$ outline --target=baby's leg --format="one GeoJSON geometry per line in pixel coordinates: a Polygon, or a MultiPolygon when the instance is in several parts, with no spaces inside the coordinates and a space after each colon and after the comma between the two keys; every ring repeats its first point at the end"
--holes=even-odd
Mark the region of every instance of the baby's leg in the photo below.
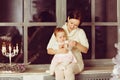
{"type": "Polygon", "coordinates": [[[55,69],[58,64],[58,63],[54,64],[51,64],[50,67],[50,72],[49,70],[50,75],[54,75],[55,69]]]}
{"type": "Polygon", "coordinates": [[[70,63],[71,62],[64,62],[62,63],[61,64],[60,69],[65,70],[66,68],[70,63]]]}
{"type": "Polygon", "coordinates": [[[54,69],[51,67],[55,67],[51,64],[48,71],[47,69],[46,72],[47,73],[51,74],[49,75],[54,75],[54,69]]]}

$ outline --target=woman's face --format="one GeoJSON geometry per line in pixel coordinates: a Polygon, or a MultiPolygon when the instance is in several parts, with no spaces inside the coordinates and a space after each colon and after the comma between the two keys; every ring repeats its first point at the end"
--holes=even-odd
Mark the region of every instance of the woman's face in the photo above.
{"type": "Polygon", "coordinates": [[[70,19],[68,16],[68,25],[67,23],[68,29],[70,32],[75,29],[78,28],[79,24],[80,24],[80,20],[72,18],[70,19]]]}

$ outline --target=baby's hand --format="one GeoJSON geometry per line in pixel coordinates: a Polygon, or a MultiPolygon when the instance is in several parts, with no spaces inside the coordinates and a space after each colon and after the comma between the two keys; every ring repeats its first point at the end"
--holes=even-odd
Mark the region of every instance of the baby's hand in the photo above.
{"type": "Polygon", "coordinates": [[[71,47],[75,47],[77,44],[77,42],[72,40],[69,41],[69,46],[71,47]]]}

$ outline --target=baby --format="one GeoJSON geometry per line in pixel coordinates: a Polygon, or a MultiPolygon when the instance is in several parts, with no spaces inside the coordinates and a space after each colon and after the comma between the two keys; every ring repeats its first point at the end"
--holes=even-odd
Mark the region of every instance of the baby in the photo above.
{"type": "Polygon", "coordinates": [[[68,65],[73,62],[76,62],[76,59],[75,59],[73,54],[72,53],[71,49],[72,49],[69,45],[69,41],[67,39],[67,35],[64,29],[62,28],[56,28],[54,31],[54,35],[56,39],[57,42],[54,44],[54,48],[52,49],[57,49],[64,48],[68,50],[68,52],[66,53],[61,53],[55,54],[51,62],[50,69],[49,71],[46,71],[50,73],[50,75],[54,75],[55,70],[56,66],[59,66],[59,64],[63,64],[60,66],[60,69],[65,70],[65,69],[67,66],[68,65]]]}

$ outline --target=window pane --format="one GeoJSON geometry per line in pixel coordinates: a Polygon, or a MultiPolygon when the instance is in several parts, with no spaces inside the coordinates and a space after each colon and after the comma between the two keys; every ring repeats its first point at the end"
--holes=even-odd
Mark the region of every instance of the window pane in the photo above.
{"type": "Polygon", "coordinates": [[[11,46],[12,50],[12,55],[13,55],[12,62],[17,62],[15,63],[19,62],[17,63],[23,63],[23,46],[22,42],[23,44],[22,39],[22,34],[23,36],[22,28],[20,27],[4,26],[3,28],[1,25],[0,30],[0,51],[1,49],[0,54],[1,58],[0,56],[0,62],[4,63],[8,63],[9,62],[8,55],[9,53],[10,55],[9,44],[11,46]],[[16,46],[18,46],[18,51],[19,52],[14,51],[16,52],[14,54],[13,50],[15,50],[17,49],[16,46]],[[3,47],[5,47],[6,50],[4,51],[3,47]]]}
{"type": "Polygon", "coordinates": [[[51,56],[47,54],[47,50],[45,49],[47,49],[47,45],[49,40],[50,39],[52,34],[55,27],[53,26],[36,26],[34,27],[29,27],[28,30],[28,41],[29,39],[28,46],[28,52],[29,62],[31,62],[33,64],[44,64],[52,62],[51,61],[52,56],[51,56]]]}
{"type": "Polygon", "coordinates": [[[83,55],[83,59],[91,59],[91,54],[92,56],[91,51],[91,47],[92,45],[91,44],[92,40],[91,42],[92,38],[91,31],[91,26],[81,26],[78,28],[82,28],[85,32],[88,39],[89,45],[89,49],[87,54],[81,54],[83,55]]]}
{"type": "Polygon", "coordinates": [[[0,0],[0,22],[22,22],[22,15],[23,17],[22,13],[23,15],[22,7],[23,9],[23,5],[22,0],[0,0]]]}
{"type": "Polygon", "coordinates": [[[109,58],[113,58],[116,54],[117,53],[115,48],[114,45],[116,42],[117,44],[117,38],[118,40],[117,33],[117,27],[115,26],[116,27],[112,26],[107,27],[109,26],[101,26],[103,27],[99,26],[96,26],[96,36],[95,34],[96,39],[95,44],[96,44],[95,48],[97,49],[95,49],[96,57],[95,55],[96,59],[109,58]]]}
{"type": "Polygon", "coordinates": [[[95,4],[96,8],[95,6],[95,13],[96,21],[99,22],[116,22],[117,20],[117,0],[94,0],[96,1],[95,4]]]}
{"type": "Polygon", "coordinates": [[[83,21],[86,22],[90,22],[91,20],[91,0],[67,0],[67,12],[68,14],[70,10],[71,11],[73,9],[75,9],[82,10],[84,18],[83,21]]]}
{"type": "Polygon", "coordinates": [[[56,15],[55,11],[56,13],[55,9],[56,10],[55,8],[56,6],[55,2],[56,4],[55,0],[30,0],[32,1],[31,6],[32,6],[31,9],[31,21],[34,22],[55,22],[56,20],[55,21],[56,15]]]}

